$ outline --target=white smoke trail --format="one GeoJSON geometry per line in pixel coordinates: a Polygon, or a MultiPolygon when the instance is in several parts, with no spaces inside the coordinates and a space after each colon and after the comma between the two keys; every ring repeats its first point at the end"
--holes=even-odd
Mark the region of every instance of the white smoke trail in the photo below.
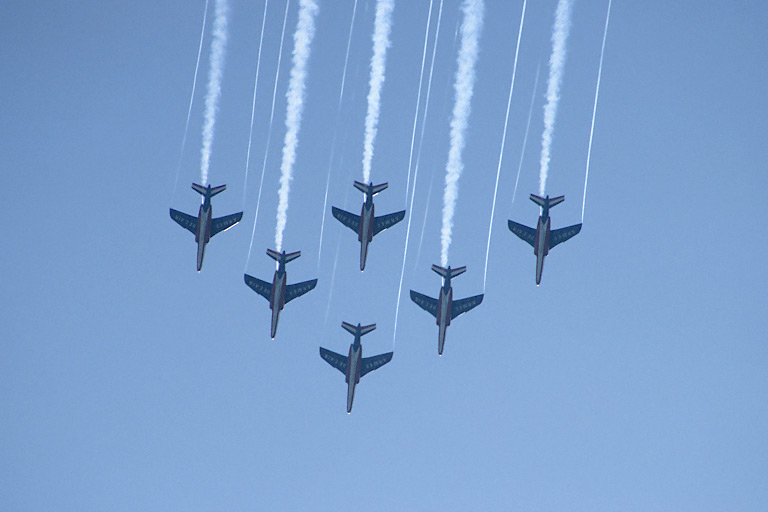
{"type": "Polygon", "coordinates": [[[512,199],[510,203],[510,211],[515,199],[525,153],[532,115],[538,84],[540,67],[537,65],[537,70],[534,88],[532,93],[524,138],[522,146],[515,183],[512,199]]]}
{"type": "Polygon", "coordinates": [[[512,96],[514,87],[521,36],[523,27],[527,0],[524,0],[523,4],[514,60],[512,75],[506,110],[505,121],[498,162],[492,205],[488,234],[485,260],[483,288],[484,292],[486,288],[488,261],[491,238],[500,174],[502,163],[505,144],[512,96]]]}
{"type": "Polygon", "coordinates": [[[279,50],[272,96],[271,109],[263,161],[253,224],[248,254],[246,262],[246,271],[248,266],[252,251],[255,234],[255,228],[257,223],[265,173],[271,139],[276,99],[276,95],[278,87],[282,56],[283,52],[288,11],[290,0],[286,2],[279,50]]]}
{"type": "Polygon", "coordinates": [[[566,58],[566,44],[570,29],[572,0],[559,0],[555,15],[555,20],[551,39],[553,47],[549,62],[549,73],[546,98],[547,102],[544,108],[544,129],[542,135],[542,147],[540,161],[539,195],[544,195],[546,186],[554,128],[560,94],[560,89],[566,58]]]}
{"type": "Polygon", "coordinates": [[[599,68],[594,101],[592,119],[591,124],[585,175],[581,220],[583,223],[585,206],[587,186],[589,173],[589,168],[595,121],[597,104],[598,100],[601,77],[605,45],[611,9],[611,0],[609,0],[602,43],[599,68]]]}
{"type": "Polygon", "coordinates": [[[338,102],[332,142],[327,175],[323,206],[321,214],[321,227],[318,247],[317,268],[318,272],[320,270],[325,221],[327,216],[326,213],[328,196],[331,174],[334,158],[337,139],[339,122],[345,86],[349,55],[358,0],[354,1],[352,16],[348,33],[348,38],[343,71],[338,102]]]}
{"type": "Polygon", "coordinates": [[[172,194],[174,193],[177,187],[181,164],[187,137],[193,102],[195,93],[201,55],[204,38],[209,0],[205,0],[204,14],[202,24],[201,33],[196,63],[191,94],[188,108],[188,112],[186,120],[184,134],[183,138],[177,166],[172,194]]]}
{"type": "Polygon", "coordinates": [[[464,17],[461,28],[461,40],[458,58],[458,67],[454,86],[455,94],[455,100],[451,124],[450,147],[446,168],[445,187],[443,205],[443,219],[441,235],[441,265],[445,267],[448,261],[448,253],[452,236],[453,219],[458,191],[458,181],[463,170],[462,153],[465,143],[465,134],[471,109],[471,105],[475,76],[475,64],[477,59],[479,37],[482,30],[484,5],[482,0],[463,0],[462,7],[464,17]]]}
{"type": "Polygon", "coordinates": [[[203,142],[201,152],[201,184],[205,186],[208,182],[208,174],[215,121],[218,108],[218,102],[221,92],[221,87],[228,35],[227,18],[229,10],[227,0],[215,0],[215,16],[213,30],[213,39],[211,45],[209,77],[205,102],[204,122],[202,136],[203,142]]]}
{"type": "Polygon", "coordinates": [[[373,39],[373,55],[371,59],[369,84],[370,88],[368,96],[368,107],[365,122],[365,130],[363,160],[363,177],[365,183],[369,183],[374,143],[376,137],[380,108],[382,86],[385,79],[386,63],[386,53],[390,43],[389,37],[391,28],[391,17],[394,6],[394,0],[377,0],[373,39]]]}
{"type": "Polygon", "coordinates": [[[429,32],[431,21],[433,2],[433,0],[430,0],[428,18],[425,33],[421,64],[416,106],[412,130],[412,135],[409,154],[408,171],[406,189],[406,205],[408,202],[408,197],[409,193],[412,168],[412,162],[419,108],[421,99],[422,86],[423,80],[427,46],[429,38],[429,32]]]}
{"type": "Polygon", "coordinates": [[[261,53],[262,47],[264,30],[268,4],[268,0],[265,0],[264,9],[261,28],[257,56],[257,63],[254,84],[252,103],[252,110],[247,151],[245,173],[243,192],[243,206],[245,202],[247,190],[248,176],[253,129],[255,114],[256,98],[260,66],[261,53]]]}
{"type": "Polygon", "coordinates": [[[283,235],[287,220],[288,201],[293,170],[304,103],[307,66],[315,30],[314,22],[318,7],[314,0],[300,0],[299,12],[297,26],[294,36],[294,45],[291,74],[286,95],[287,100],[286,115],[286,130],[282,158],[280,183],[275,240],[276,250],[282,251],[283,235]]]}

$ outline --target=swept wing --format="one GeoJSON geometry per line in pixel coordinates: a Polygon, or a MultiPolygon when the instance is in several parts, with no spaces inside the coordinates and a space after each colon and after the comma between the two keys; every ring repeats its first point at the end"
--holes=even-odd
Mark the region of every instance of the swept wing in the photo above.
{"type": "Polygon", "coordinates": [[[481,303],[485,295],[481,294],[476,296],[452,301],[451,319],[454,319],[458,316],[472,309],[481,303]]]}
{"type": "Polygon", "coordinates": [[[333,216],[337,219],[343,224],[351,229],[357,233],[359,232],[360,224],[360,217],[351,213],[336,207],[332,207],[332,212],[333,216]]]}
{"type": "Polygon", "coordinates": [[[435,317],[437,317],[438,302],[439,301],[435,299],[422,294],[411,290],[410,294],[412,301],[435,317]]]}
{"type": "MultiPolygon", "coordinates": [[[[361,378],[368,373],[382,366],[387,363],[391,360],[393,356],[393,351],[388,353],[382,354],[365,358],[362,359],[362,366],[360,372],[360,376],[361,378]]],[[[345,365],[346,367],[346,360],[345,365]]]]}
{"type": "Polygon", "coordinates": [[[533,246],[535,241],[536,230],[531,228],[515,222],[511,220],[508,220],[508,229],[521,239],[533,246]]]}
{"type": "Polygon", "coordinates": [[[404,218],[405,214],[405,210],[402,211],[374,218],[373,227],[373,235],[375,235],[399,222],[404,218]]]}
{"type": "Polygon", "coordinates": [[[218,218],[212,220],[211,236],[215,235],[230,228],[239,222],[242,218],[243,212],[237,213],[218,218]]]}
{"type": "Polygon", "coordinates": [[[271,298],[272,284],[261,280],[246,274],[244,274],[244,278],[245,284],[251,288],[254,291],[268,300],[271,298]]]}
{"type": "Polygon", "coordinates": [[[340,371],[342,373],[346,375],[348,360],[347,362],[347,357],[324,348],[320,346],[320,356],[329,364],[340,371]]]}
{"type": "Polygon", "coordinates": [[[317,279],[313,279],[315,280],[311,280],[299,283],[288,285],[286,288],[286,295],[284,301],[286,304],[292,300],[314,289],[317,283],[317,279]]]}
{"type": "Polygon", "coordinates": [[[571,238],[580,232],[582,224],[579,224],[571,226],[550,231],[550,249],[563,242],[571,238]]]}
{"type": "Polygon", "coordinates": [[[188,230],[194,234],[196,234],[197,230],[197,226],[198,220],[197,218],[176,210],[170,208],[170,217],[176,222],[184,228],[188,230]]]}

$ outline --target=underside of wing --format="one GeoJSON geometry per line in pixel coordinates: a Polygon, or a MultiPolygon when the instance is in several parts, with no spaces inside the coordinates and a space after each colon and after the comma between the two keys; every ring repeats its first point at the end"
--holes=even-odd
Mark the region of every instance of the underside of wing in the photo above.
{"type": "Polygon", "coordinates": [[[361,378],[368,373],[384,365],[390,361],[393,356],[393,351],[388,353],[382,354],[365,358],[362,359],[362,365],[360,373],[361,378]]]}
{"type": "Polygon", "coordinates": [[[329,364],[340,371],[342,373],[346,375],[348,361],[347,357],[324,348],[320,346],[320,356],[329,364]]]}
{"type": "Polygon", "coordinates": [[[481,303],[485,295],[481,294],[476,296],[452,301],[451,318],[453,319],[465,312],[469,311],[481,303]]]}
{"type": "Polygon", "coordinates": [[[550,249],[563,242],[571,238],[580,232],[582,224],[579,224],[571,226],[550,231],[550,249]]]}
{"type": "Polygon", "coordinates": [[[373,227],[373,234],[374,236],[384,230],[394,225],[404,219],[405,214],[405,210],[402,211],[374,218],[373,227]]]}
{"type": "Polygon", "coordinates": [[[410,295],[413,302],[423,309],[431,314],[437,318],[438,300],[435,299],[411,290],[410,295]]]}
{"type": "Polygon", "coordinates": [[[272,287],[271,283],[266,282],[246,274],[244,274],[244,280],[246,285],[248,286],[254,291],[265,298],[265,299],[270,300],[271,296],[272,287]]]}
{"type": "Polygon", "coordinates": [[[170,208],[170,217],[181,226],[196,235],[197,230],[197,226],[198,220],[197,218],[176,210],[170,208]]]}
{"type": "Polygon", "coordinates": [[[243,212],[237,213],[218,218],[212,219],[212,224],[211,237],[230,228],[239,222],[242,218],[243,212]]]}
{"type": "Polygon", "coordinates": [[[533,246],[535,241],[536,230],[531,228],[515,222],[511,220],[508,220],[508,226],[509,230],[521,239],[533,246]]]}
{"type": "Polygon", "coordinates": [[[315,280],[311,280],[299,283],[288,285],[286,288],[285,304],[296,298],[314,289],[317,283],[317,279],[313,279],[315,280]]]}
{"type": "Polygon", "coordinates": [[[332,212],[333,216],[343,224],[348,227],[352,230],[357,233],[359,232],[360,222],[360,217],[351,213],[336,207],[332,207],[332,212]]]}

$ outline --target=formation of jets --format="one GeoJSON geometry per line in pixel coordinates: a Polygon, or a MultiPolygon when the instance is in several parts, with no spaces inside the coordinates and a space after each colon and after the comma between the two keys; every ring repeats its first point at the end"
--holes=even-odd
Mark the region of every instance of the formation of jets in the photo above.
{"type": "MultiPolygon", "coordinates": [[[[452,279],[464,273],[466,266],[455,268],[432,265],[432,269],[444,280],[436,299],[412,290],[409,295],[414,303],[435,317],[438,328],[438,354],[443,355],[446,332],[452,320],[482,303],[485,294],[453,300],[452,279]]],[[[346,357],[323,347],[319,348],[321,358],[344,374],[347,385],[347,413],[351,412],[356,386],[364,375],[392,361],[393,351],[365,358],[362,355],[361,337],[375,329],[377,324],[365,325],[342,322],[342,327],[355,336],[346,357]]],[[[564,196],[552,198],[531,194],[530,199],[541,208],[536,230],[509,219],[508,224],[510,231],[533,247],[536,258],[536,284],[540,286],[544,260],[550,249],[580,233],[582,224],[551,230],[550,208],[564,201],[564,196]]],[[[267,255],[278,263],[271,284],[244,273],[245,284],[268,301],[271,312],[271,338],[275,339],[280,312],[288,302],[307,293],[316,287],[317,279],[287,285],[286,264],[302,255],[300,251],[289,253],[267,249],[267,255]]],[[[369,245],[374,236],[403,220],[406,210],[376,217],[374,211],[373,197],[387,188],[389,183],[374,185],[355,181],[354,186],[363,193],[365,198],[359,216],[332,206],[332,216],[357,233],[360,244],[360,271],[365,269],[369,245]]],[[[212,218],[211,198],[226,189],[226,185],[215,187],[193,184],[192,188],[204,197],[196,218],[171,208],[170,215],[174,221],[194,234],[197,245],[197,272],[201,270],[206,245],[213,236],[232,227],[242,219],[242,212],[218,218],[212,218]]]]}

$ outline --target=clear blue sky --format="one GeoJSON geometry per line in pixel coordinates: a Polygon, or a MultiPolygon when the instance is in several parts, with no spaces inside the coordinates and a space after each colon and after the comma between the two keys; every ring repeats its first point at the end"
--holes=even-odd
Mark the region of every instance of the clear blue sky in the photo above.
{"type": "MultiPolygon", "coordinates": [[[[408,288],[436,296],[441,280],[428,267],[438,262],[442,183],[447,154],[460,1],[446,0],[422,153],[393,362],[361,380],[351,416],[345,413],[345,379],[318,356],[318,345],[345,353],[352,338],[340,328],[341,321],[379,324],[362,342],[366,355],[392,350],[397,287],[405,240],[405,221],[374,239],[364,274],[358,271],[359,246],[353,234],[329,216],[331,204],[355,211],[363,198],[351,184],[359,178],[375,1],[360,0],[339,122],[336,115],[352,1],[320,0],[284,247],[304,254],[287,268],[290,282],[319,277],[317,289],[285,307],[276,340],[270,340],[268,304],[243,284],[242,271],[269,280],[275,267],[264,253],[273,243],[287,81],[298,2],[291,2],[272,140],[252,255],[246,266],[285,3],[269,2],[248,186],[243,202],[245,163],[262,2],[232,2],[228,49],[209,180],[229,187],[213,201],[215,216],[245,210],[243,223],[212,240],[201,274],[196,274],[194,238],[168,218],[169,206],[196,215],[199,198],[188,186],[198,180],[210,23],[178,186],[173,187],[191,88],[204,1],[56,2],[8,0],[0,23],[0,150],[4,180],[0,384],[0,509],[9,511],[78,510],[351,510],[720,511],[768,509],[768,324],[766,314],[767,65],[766,6],[761,2],[613,2],[582,234],[552,251],[537,289],[531,248],[506,230],[508,217],[534,226],[538,209],[525,197],[537,189],[545,74],[542,70],[517,198],[510,203],[537,65],[545,69],[556,0],[528,3],[491,248],[485,302],[450,325],[443,358],[438,358],[435,320],[407,299],[408,288]],[[337,136],[327,212],[322,207],[333,138],[337,136]],[[423,245],[416,258],[430,180],[434,180],[423,245]],[[318,256],[320,215],[327,215],[321,260],[318,256]]],[[[453,285],[456,298],[481,293],[487,231],[521,2],[487,1],[450,261],[469,268],[453,285]]],[[[575,6],[547,191],[567,199],[552,212],[554,227],[578,223],[594,90],[607,1],[578,0],[575,6]]],[[[397,1],[371,179],[391,186],[376,198],[377,214],[402,209],[428,1],[397,1]]]]}

